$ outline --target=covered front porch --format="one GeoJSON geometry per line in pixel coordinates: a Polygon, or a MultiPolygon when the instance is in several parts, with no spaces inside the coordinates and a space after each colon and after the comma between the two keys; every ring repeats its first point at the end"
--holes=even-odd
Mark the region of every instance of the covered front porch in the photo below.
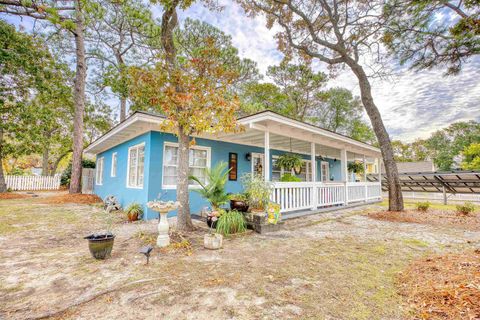
{"type": "Polygon", "coordinates": [[[252,173],[260,174],[273,185],[270,199],[280,205],[282,213],[289,213],[316,210],[379,201],[382,196],[380,183],[367,181],[366,174],[377,174],[381,177],[380,167],[381,154],[378,148],[321,128],[281,116],[271,112],[267,112],[243,118],[238,121],[245,128],[241,133],[227,134],[217,137],[224,141],[255,146],[263,148],[263,153],[254,153],[249,155],[252,173]],[[282,175],[286,173],[284,169],[277,166],[276,161],[279,151],[300,154],[304,162],[301,173],[297,175],[303,181],[299,182],[280,182],[282,175]],[[354,173],[348,166],[353,163],[364,168],[354,173]]]}

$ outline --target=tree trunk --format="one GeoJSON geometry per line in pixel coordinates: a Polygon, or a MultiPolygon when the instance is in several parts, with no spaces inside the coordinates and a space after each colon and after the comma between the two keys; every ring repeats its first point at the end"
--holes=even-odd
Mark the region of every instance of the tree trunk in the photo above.
{"type": "Polygon", "coordinates": [[[123,122],[125,120],[126,116],[126,105],[127,99],[125,97],[121,96],[120,99],[120,122],[123,122]]]}
{"type": "Polygon", "coordinates": [[[361,93],[361,97],[363,104],[370,119],[374,131],[379,142],[382,155],[385,166],[388,185],[389,197],[389,211],[402,211],[404,208],[403,200],[397,166],[394,158],[394,154],[390,139],[384,125],[379,111],[373,100],[371,92],[371,87],[367,76],[363,69],[359,64],[352,60],[347,62],[347,63],[358,78],[361,93]]]}
{"type": "Polygon", "coordinates": [[[178,210],[177,221],[177,229],[180,230],[189,231],[193,229],[193,226],[190,214],[189,197],[189,193],[188,186],[189,182],[188,178],[189,174],[189,136],[184,133],[182,125],[178,127],[178,138],[179,146],[178,150],[177,193],[177,201],[179,201],[181,205],[178,210]]]}
{"type": "Polygon", "coordinates": [[[86,70],[85,56],[83,16],[81,10],[80,0],[75,1],[76,6],[77,18],[74,34],[76,49],[76,70],[74,90],[74,104],[75,106],[74,121],[73,146],[72,169],[71,181],[69,191],[71,193],[81,193],[81,180],[82,164],[83,142],[84,111],[85,107],[85,92],[86,70]]]}
{"type": "Polygon", "coordinates": [[[3,129],[0,123],[0,193],[6,192],[7,190],[3,169],[3,129]]]}
{"type": "Polygon", "coordinates": [[[59,164],[61,160],[71,152],[72,152],[70,149],[69,151],[62,154],[57,158],[52,166],[50,173],[51,176],[54,176],[57,170],[59,164]]]}
{"type": "Polygon", "coordinates": [[[44,176],[48,176],[49,174],[49,150],[48,146],[45,146],[42,157],[42,175],[44,176]]]}

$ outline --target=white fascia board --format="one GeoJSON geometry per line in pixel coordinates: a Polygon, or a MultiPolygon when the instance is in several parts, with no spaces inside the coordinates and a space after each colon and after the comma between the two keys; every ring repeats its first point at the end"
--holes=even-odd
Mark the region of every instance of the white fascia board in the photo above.
{"type": "Polygon", "coordinates": [[[145,114],[141,113],[136,113],[128,118],[123,122],[118,125],[102,136],[89,145],[88,147],[84,149],[84,153],[96,154],[100,152],[92,152],[97,146],[106,141],[114,137],[129,127],[138,122],[144,122],[149,123],[156,124],[160,125],[165,119],[158,116],[145,114]]]}

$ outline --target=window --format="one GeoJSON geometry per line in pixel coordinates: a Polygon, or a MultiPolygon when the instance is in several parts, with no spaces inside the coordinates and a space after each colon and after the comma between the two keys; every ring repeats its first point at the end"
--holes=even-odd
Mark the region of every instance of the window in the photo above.
{"type": "MultiPolygon", "coordinates": [[[[176,188],[178,176],[177,172],[178,166],[178,144],[174,143],[165,143],[164,147],[163,166],[163,189],[172,189],[176,188]]],[[[191,146],[189,152],[189,174],[198,177],[201,182],[205,183],[207,179],[205,169],[210,167],[210,148],[197,146],[191,146]]],[[[190,181],[190,185],[193,186],[197,185],[195,181],[190,181]]]]}
{"type": "MultiPolygon", "coordinates": [[[[300,174],[295,174],[293,169],[292,168],[291,173],[301,179],[301,181],[311,181],[312,170],[311,166],[311,162],[312,161],[303,159],[302,162],[302,166],[300,174]]],[[[287,172],[286,170],[278,166],[277,163],[278,156],[273,156],[272,159],[272,178],[271,176],[272,181],[280,181],[281,177],[287,172]]]]}
{"type": "Polygon", "coordinates": [[[104,157],[102,157],[97,160],[96,169],[96,175],[95,179],[96,181],[96,185],[102,185],[103,183],[103,173],[104,161],[104,157]]]}
{"type": "Polygon", "coordinates": [[[111,172],[111,177],[116,177],[117,167],[117,154],[116,152],[112,154],[111,172]]]}
{"type": "Polygon", "coordinates": [[[134,188],[143,188],[144,174],[144,151],[145,147],[144,143],[138,145],[130,147],[128,151],[128,155],[127,178],[127,187],[134,188]]]}

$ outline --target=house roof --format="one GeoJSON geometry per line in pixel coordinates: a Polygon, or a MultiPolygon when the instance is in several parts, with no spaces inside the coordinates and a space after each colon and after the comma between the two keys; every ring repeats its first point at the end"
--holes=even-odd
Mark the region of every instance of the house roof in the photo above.
{"type": "MultiPolygon", "coordinates": [[[[380,150],[375,147],[343,135],[310,124],[286,117],[270,110],[267,110],[237,119],[238,124],[244,128],[241,133],[221,133],[213,135],[202,135],[197,137],[241,144],[263,147],[264,143],[265,131],[270,133],[270,148],[275,149],[310,154],[312,142],[318,145],[316,154],[319,155],[340,158],[340,149],[346,149],[354,155],[364,155],[375,157],[380,157],[380,150]]],[[[160,131],[160,124],[167,118],[157,114],[141,111],[136,111],[132,115],[97,139],[85,149],[86,153],[97,154],[149,131],[160,131]]]]}
{"type": "MultiPolygon", "coordinates": [[[[397,168],[399,173],[416,173],[423,172],[421,173],[429,172],[433,172],[435,171],[435,167],[433,161],[420,161],[416,162],[397,162],[397,168]]],[[[385,168],[382,164],[382,172],[385,172],[385,168]]]]}

